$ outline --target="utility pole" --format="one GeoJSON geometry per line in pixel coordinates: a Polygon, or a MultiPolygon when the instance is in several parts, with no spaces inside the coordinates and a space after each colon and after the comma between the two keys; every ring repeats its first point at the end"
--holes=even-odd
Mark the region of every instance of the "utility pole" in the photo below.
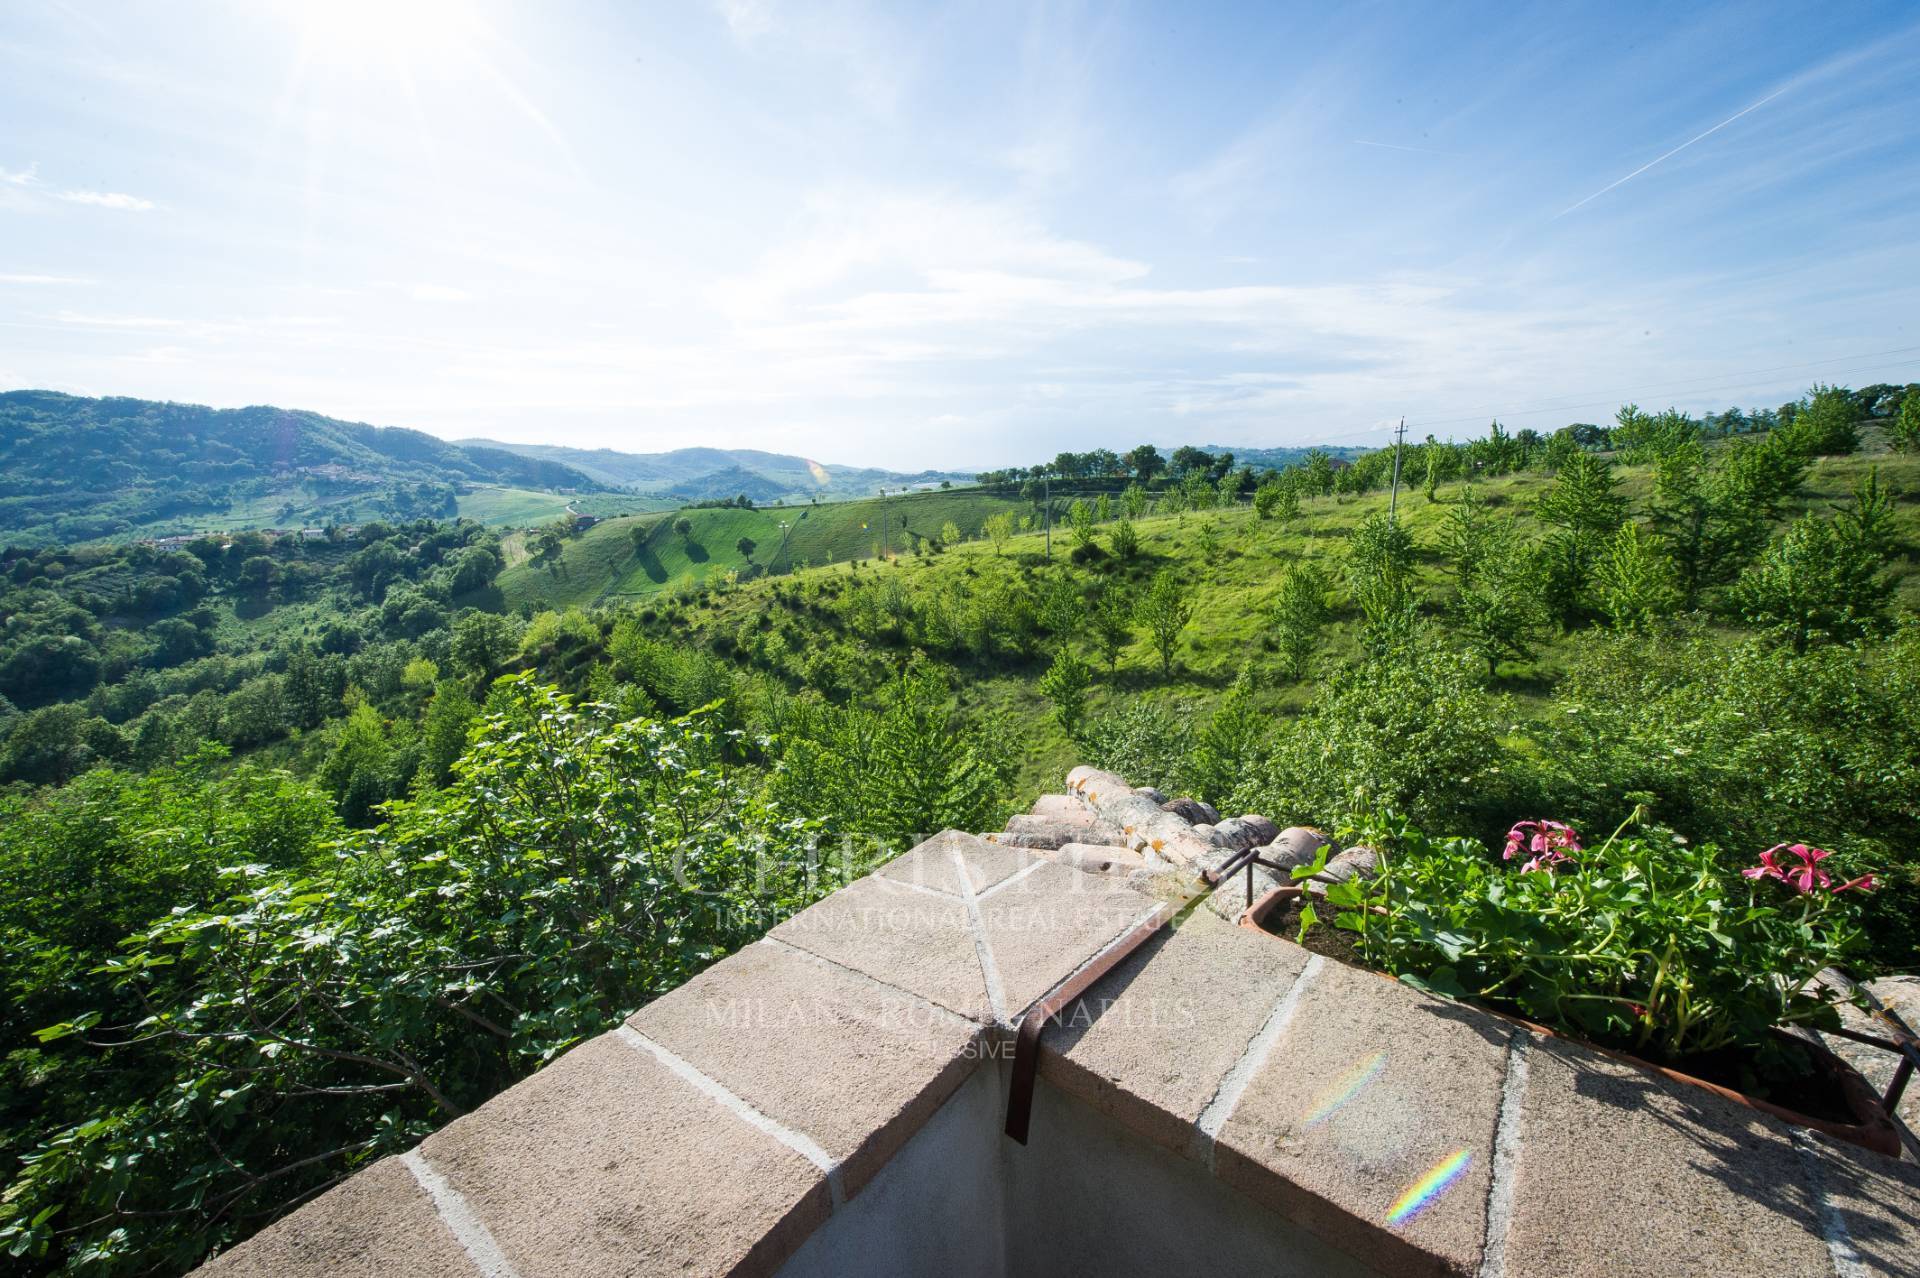
{"type": "Polygon", "coordinates": [[[1405,430],[1404,416],[1395,430],[1395,446],[1390,499],[1389,522],[1393,523],[1396,517],[1397,505],[1397,493],[1401,471],[1401,453],[1405,430]]]}
{"type": "Polygon", "coordinates": [[[1044,506],[1043,519],[1045,530],[1045,554],[1046,562],[1051,563],[1051,542],[1050,538],[1051,520],[1050,475],[1043,477],[1043,498],[1044,506]]]}

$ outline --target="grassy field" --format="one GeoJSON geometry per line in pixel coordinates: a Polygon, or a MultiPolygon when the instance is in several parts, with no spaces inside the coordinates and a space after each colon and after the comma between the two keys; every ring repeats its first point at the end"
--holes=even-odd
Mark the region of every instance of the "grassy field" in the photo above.
{"type": "Polygon", "coordinates": [[[998,511],[1030,512],[1026,503],[969,488],[857,501],[753,509],[705,508],[605,520],[570,542],[554,565],[536,565],[529,560],[522,536],[509,537],[504,544],[509,566],[498,585],[509,608],[525,603],[544,608],[638,599],[735,572],[742,578],[789,573],[803,568],[877,557],[885,546],[898,555],[920,540],[936,538],[949,521],[966,537],[979,537],[986,519],[998,511]],[[756,544],[750,561],[736,549],[743,536],[756,544]],[[671,526],[683,515],[693,527],[684,537],[671,526]],[[646,530],[646,540],[637,547],[632,536],[636,526],[646,530]]]}
{"type": "MultiPolygon", "coordinates": [[[[1262,646],[1268,612],[1284,567],[1304,557],[1319,558],[1338,580],[1346,540],[1366,515],[1386,509],[1386,493],[1351,499],[1321,498],[1304,501],[1300,516],[1287,524],[1259,521],[1249,508],[1150,516],[1140,522],[1141,553],[1132,565],[1073,566],[1066,562],[1070,541],[1055,530],[1053,565],[1043,564],[1040,535],[1016,536],[1001,555],[985,542],[967,542],[938,555],[812,568],[789,577],[745,582],[678,611],[674,622],[698,642],[751,625],[783,608],[774,591],[791,598],[830,577],[870,582],[896,579],[907,592],[983,590],[997,579],[1035,580],[1049,574],[1099,575],[1139,587],[1162,569],[1175,571],[1195,602],[1193,619],[1181,641],[1173,674],[1166,679],[1144,634],[1138,637],[1110,677],[1103,668],[1089,702],[1092,714],[1131,698],[1184,706],[1202,714],[1245,665],[1253,666],[1278,729],[1311,696],[1313,681],[1287,682],[1271,674],[1277,662],[1262,646]]],[[[1049,706],[1034,687],[1048,657],[1026,662],[1005,655],[961,669],[957,689],[962,705],[999,722],[999,733],[1019,766],[1022,799],[1056,786],[1065,769],[1078,761],[1078,749],[1049,717],[1049,706]]],[[[1875,465],[1895,500],[1897,525],[1908,551],[1890,565],[1899,610],[1920,611],[1920,567],[1911,548],[1920,545],[1920,456],[1859,456],[1823,459],[1811,467],[1803,509],[1832,510],[1850,501],[1854,485],[1875,465]]],[[[1450,577],[1437,545],[1440,527],[1461,486],[1444,485],[1432,503],[1420,492],[1401,492],[1398,510],[1419,543],[1421,586],[1427,612],[1439,613],[1451,593],[1450,577]]],[[[1503,664],[1492,688],[1510,698],[1520,742],[1567,663],[1571,641],[1565,637],[1544,642],[1530,662],[1503,664]]],[[[1524,532],[1539,533],[1530,510],[1551,477],[1527,472],[1475,484],[1492,508],[1519,515],[1524,532]]],[[[1320,669],[1359,652],[1360,618],[1351,608],[1338,611],[1322,637],[1320,669]]],[[[1626,468],[1621,489],[1639,507],[1647,495],[1650,476],[1642,469],[1626,468]]]]}

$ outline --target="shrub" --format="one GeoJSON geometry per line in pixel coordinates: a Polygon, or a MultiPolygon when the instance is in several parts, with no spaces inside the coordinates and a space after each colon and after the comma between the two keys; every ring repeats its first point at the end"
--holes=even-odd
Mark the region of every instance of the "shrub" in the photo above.
{"type": "Polygon", "coordinates": [[[1370,660],[1352,663],[1319,682],[1306,712],[1271,738],[1266,752],[1249,769],[1231,798],[1235,810],[1264,813],[1280,823],[1328,824],[1381,804],[1408,813],[1423,824],[1490,830],[1507,816],[1507,789],[1496,725],[1505,720],[1505,703],[1488,696],[1474,680],[1472,658],[1449,650],[1426,627],[1416,627],[1404,638],[1370,660]]]}
{"type": "Polygon", "coordinates": [[[1386,821],[1363,836],[1382,853],[1380,876],[1330,887],[1326,898],[1370,962],[1422,989],[1492,1001],[1539,1021],[1666,1062],[1739,1048],[1763,1089],[1767,1076],[1791,1078],[1794,1062],[1768,1028],[1777,1024],[1837,1025],[1832,994],[1814,980],[1821,969],[1859,954],[1863,940],[1856,904],[1873,879],[1839,882],[1820,864],[1829,854],[1800,844],[1771,847],[1744,871],[1729,870],[1712,845],[1691,846],[1651,831],[1647,837],[1612,837],[1588,850],[1569,825],[1543,821],[1522,822],[1509,833],[1503,863],[1469,839],[1434,840],[1405,822],[1386,821]]]}
{"type": "Polygon", "coordinates": [[[1134,700],[1092,719],[1081,734],[1080,743],[1090,764],[1114,773],[1135,786],[1154,785],[1170,793],[1182,792],[1188,785],[1187,766],[1191,740],[1191,716],[1184,707],[1168,708],[1134,700]]]}

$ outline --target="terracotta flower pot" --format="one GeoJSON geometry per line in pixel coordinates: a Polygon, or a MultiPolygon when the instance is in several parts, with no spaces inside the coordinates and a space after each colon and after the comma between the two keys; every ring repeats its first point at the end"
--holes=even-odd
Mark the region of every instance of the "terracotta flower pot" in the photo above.
{"type": "MultiPolygon", "coordinates": [[[[1899,1158],[1901,1147],[1898,1131],[1873,1088],[1859,1072],[1820,1043],[1789,1034],[1777,1028],[1773,1031],[1810,1052],[1817,1070],[1832,1080],[1856,1121],[1849,1123],[1806,1115],[1777,1104],[1573,1036],[1478,1003],[1470,1003],[1481,1010],[1540,1034],[1575,1042],[1602,1055],[1667,1079],[1705,1089],[1744,1107],[1768,1113],[1792,1125],[1812,1129],[1891,1157],[1899,1158]]],[[[1240,926],[1268,934],[1262,923],[1306,893],[1298,886],[1275,887],[1254,901],[1240,916],[1240,926]]],[[[1396,978],[1372,969],[1364,969],[1388,981],[1396,978]]]]}

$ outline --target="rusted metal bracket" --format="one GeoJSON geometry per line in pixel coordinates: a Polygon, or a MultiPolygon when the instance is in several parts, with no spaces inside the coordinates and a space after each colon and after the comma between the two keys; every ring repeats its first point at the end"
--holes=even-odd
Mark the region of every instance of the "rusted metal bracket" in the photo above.
{"type": "Polygon", "coordinates": [[[1095,984],[1140,947],[1202,893],[1196,893],[1176,905],[1163,904],[1067,980],[1056,992],[1028,1010],[1018,1027],[1005,1129],[1006,1135],[1022,1145],[1027,1143],[1038,1064],[1041,1032],[1049,1022],[1083,996],[1095,984]]]}
{"type": "Polygon", "coordinates": [[[1186,895],[1162,906],[1099,954],[1049,996],[1028,1010],[1017,1029],[1005,1128],[1006,1135],[1020,1144],[1027,1144],[1042,1035],[1048,1024],[1176,917],[1181,915],[1242,868],[1246,870],[1248,900],[1252,900],[1252,870],[1255,863],[1283,871],[1288,868],[1259,856],[1254,849],[1237,852],[1215,869],[1200,871],[1201,886],[1186,895]]]}

